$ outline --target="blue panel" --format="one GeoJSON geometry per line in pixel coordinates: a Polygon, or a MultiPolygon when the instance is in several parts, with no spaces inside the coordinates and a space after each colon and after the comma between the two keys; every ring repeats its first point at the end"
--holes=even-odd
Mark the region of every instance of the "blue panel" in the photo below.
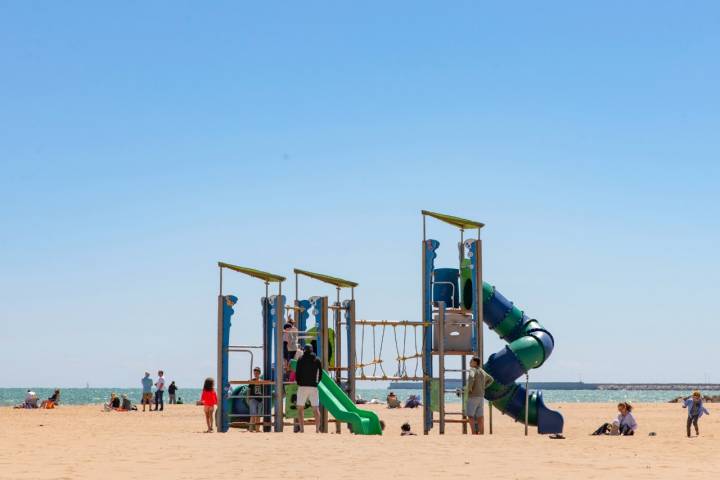
{"type": "MultiPolygon", "coordinates": [[[[301,300],[298,302],[298,306],[303,309],[300,313],[297,328],[299,332],[303,333],[307,331],[307,321],[309,317],[309,312],[311,308],[311,303],[307,300],[301,300]]],[[[305,339],[300,339],[299,342],[301,350],[304,346],[306,342],[305,339]]]]}
{"type": "Polygon", "coordinates": [[[311,314],[313,315],[315,332],[316,332],[316,337],[314,346],[316,347],[315,352],[316,356],[321,359],[323,358],[323,353],[322,348],[324,343],[321,338],[322,331],[321,327],[322,315],[324,308],[323,302],[322,301],[324,297],[314,296],[309,299],[311,307],[311,314]]]}
{"type": "Polygon", "coordinates": [[[562,433],[564,426],[564,420],[562,416],[559,412],[551,410],[546,406],[543,399],[542,392],[537,392],[537,426],[539,434],[557,434],[562,433]]]}
{"type": "Polygon", "coordinates": [[[483,303],[484,322],[491,328],[495,328],[505,317],[511,309],[513,304],[500,293],[496,290],[494,290],[494,294],[488,301],[483,303]]]}
{"type": "Polygon", "coordinates": [[[478,251],[479,241],[472,239],[468,239],[464,242],[468,249],[468,253],[470,261],[470,268],[472,272],[472,308],[473,318],[472,343],[474,351],[478,346],[478,337],[480,333],[477,329],[483,329],[481,321],[478,325],[478,320],[480,316],[480,307],[483,303],[482,290],[482,281],[477,281],[478,279],[476,275],[480,270],[479,260],[480,256],[478,251]]]}
{"type": "Polygon", "coordinates": [[[247,386],[243,385],[233,389],[232,394],[233,397],[240,397],[238,398],[233,398],[230,403],[231,403],[231,413],[235,415],[244,415],[247,417],[243,418],[234,417],[234,421],[245,421],[249,420],[249,407],[245,398],[247,391],[247,386]]]}
{"type": "Polygon", "coordinates": [[[436,268],[433,275],[434,280],[433,289],[433,301],[438,302],[443,301],[448,308],[455,308],[459,306],[459,269],[453,268],[436,268]]]}
{"type": "Polygon", "coordinates": [[[543,329],[539,329],[534,331],[529,332],[532,336],[539,340],[543,346],[544,354],[544,362],[551,354],[554,348],[554,340],[551,334],[543,329]]]}
{"type": "MultiPolygon", "coordinates": [[[[426,377],[432,377],[433,373],[432,341],[433,337],[432,327],[429,325],[432,321],[432,275],[434,268],[434,261],[436,257],[436,251],[440,244],[437,240],[424,240],[422,249],[424,267],[423,274],[423,289],[424,293],[423,304],[423,320],[427,325],[423,329],[425,339],[423,347],[424,354],[423,372],[426,377]]],[[[433,414],[430,408],[431,389],[430,382],[424,380],[423,385],[423,396],[424,430],[427,431],[431,430],[433,425],[433,414]]]]}
{"type": "MultiPolygon", "coordinates": [[[[225,392],[225,387],[229,382],[229,358],[228,349],[232,315],[234,314],[233,306],[237,303],[238,299],[235,295],[228,295],[221,298],[223,302],[222,325],[222,348],[221,371],[221,377],[217,380],[222,387],[222,391],[225,392]]],[[[229,418],[227,415],[228,412],[223,412],[225,413],[220,420],[219,431],[226,432],[229,428],[229,418]]],[[[218,401],[224,401],[223,397],[218,401]]]]}
{"type": "Polygon", "coordinates": [[[508,385],[513,384],[515,380],[525,373],[522,365],[516,356],[508,346],[498,352],[491,355],[485,365],[487,371],[492,376],[494,380],[504,385],[508,385]]]}

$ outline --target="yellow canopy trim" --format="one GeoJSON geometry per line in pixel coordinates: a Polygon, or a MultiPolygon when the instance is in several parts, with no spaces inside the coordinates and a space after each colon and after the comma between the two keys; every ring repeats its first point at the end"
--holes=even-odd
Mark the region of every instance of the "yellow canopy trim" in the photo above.
{"type": "Polygon", "coordinates": [[[485,227],[483,223],[461,218],[459,217],[442,214],[425,210],[422,210],[421,213],[428,216],[432,217],[461,229],[469,229],[480,228],[485,227]]]}
{"type": "Polygon", "coordinates": [[[218,266],[221,268],[225,268],[241,273],[245,274],[249,276],[263,280],[267,282],[282,282],[286,280],[286,278],[282,276],[250,268],[238,266],[222,262],[218,262],[218,266]]]}
{"type": "Polygon", "coordinates": [[[322,274],[312,272],[299,269],[295,268],[294,271],[295,274],[303,275],[338,287],[345,288],[353,288],[358,286],[358,283],[340,278],[322,274]]]}

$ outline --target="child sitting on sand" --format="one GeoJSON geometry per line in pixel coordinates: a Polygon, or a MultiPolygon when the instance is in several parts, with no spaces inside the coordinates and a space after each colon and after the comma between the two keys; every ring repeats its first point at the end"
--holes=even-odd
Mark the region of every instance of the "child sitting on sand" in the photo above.
{"type": "Polygon", "coordinates": [[[416,434],[411,431],[411,426],[410,424],[406,422],[401,427],[401,436],[415,436],[416,434]]]}
{"type": "Polygon", "coordinates": [[[214,379],[210,378],[206,378],[200,400],[203,406],[206,422],[208,428],[206,432],[208,433],[213,432],[213,425],[214,411],[215,407],[218,403],[217,395],[214,388],[214,379]]]}
{"type": "Polygon", "coordinates": [[[611,423],[605,423],[595,431],[591,435],[614,435],[633,436],[638,427],[638,425],[632,413],[632,405],[628,402],[621,402],[617,405],[619,414],[616,420],[611,423]]]}
{"type": "Polygon", "coordinates": [[[691,437],[691,425],[693,425],[697,436],[699,436],[698,420],[704,413],[709,415],[709,411],[704,406],[701,392],[697,390],[693,392],[691,397],[687,398],[682,406],[688,410],[687,425],[686,423],[687,433],[687,437],[691,437]]]}

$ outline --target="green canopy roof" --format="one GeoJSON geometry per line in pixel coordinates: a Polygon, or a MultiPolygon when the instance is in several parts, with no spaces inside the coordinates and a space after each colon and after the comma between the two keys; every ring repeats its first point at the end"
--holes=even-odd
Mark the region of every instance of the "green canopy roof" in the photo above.
{"type": "Polygon", "coordinates": [[[421,213],[428,216],[432,217],[449,224],[462,229],[467,229],[482,228],[484,224],[476,221],[465,219],[458,217],[438,213],[425,210],[422,210],[421,213]]]}
{"type": "Polygon", "coordinates": [[[294,271],[295,274],[303,275],[326,283],[334,285],[337,287],[353,288],[359,285],[358,283],[336,277],[331,276],[307,271],[295,268],[294,271]]]}
{"type": "Polygon", "coordinates": [[[282,276],[250,268],[238,266],[222,262],[218,262],[218,266],[221,268],[225,268],[257,278],[263,280],[267,282],[282,282],[286,280],[286,278],[282,276]]]}

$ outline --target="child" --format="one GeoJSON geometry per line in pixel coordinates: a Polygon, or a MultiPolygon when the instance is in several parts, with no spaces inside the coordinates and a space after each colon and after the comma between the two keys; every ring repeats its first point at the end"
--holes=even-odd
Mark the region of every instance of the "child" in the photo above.
{"type": "Polygon", "coordinates": [[[209,433],[213,432],[213,427],[214,409],[218,402],[217,395],[214,388],[214,380],[210,377],[205,380],[201,397],[201,402],[203,406],[208,429],[205,433],[209,433]]]}
{"type": "Polygon", "coordinates": [[[411,426],[410,424],[406,422],[401,427],[401,436],[412,436],[417,435],[411,431],[411,426]]]}
{"type": "Polygon", "coordinates": [[[699,436],[698,419],[704,414],[709,414],[708,410],[704,407],[701,392],[696,390],[692,394],[692,396],[684,401],[683,408],[688,409],[688,415],[686,427],[687,429],[687,437],[691,437],[691,425],[695,427],[696,436],[699,436]]]}
{"type": "Polygon", "coordinates": [[[289,365],[290,361],[296,357],[298,346],[298,332],[294,325],[292,318],[288,314],[287,322],[283,328],[283,347],[285,366],[289,365]]]}
{"type": "Polygon", "coordinates": [[[253,377],[249,386],[247,403],[248,403],[250,419],[249,431],[254,432],[258,432],[262,431],[258,427],[262,425],[263,402],[265,395],[265,389],[262,383],[261,374],[261,370],[259,367],[255,367],[253,371],[253,377]]]}

